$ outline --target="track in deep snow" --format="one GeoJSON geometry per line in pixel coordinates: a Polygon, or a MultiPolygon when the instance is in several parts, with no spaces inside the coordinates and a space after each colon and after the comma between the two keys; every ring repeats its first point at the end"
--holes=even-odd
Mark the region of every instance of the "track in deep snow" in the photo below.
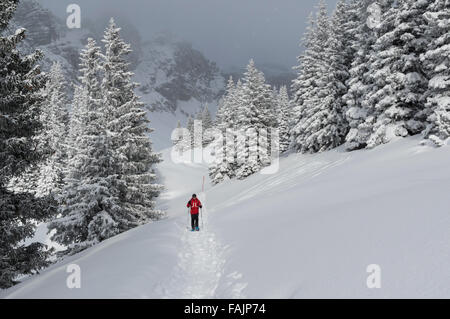
{"type": "Polygon", "coordinates": [[[181,234],[181,246],[178,255],[178,263],[173,272],[172,276],[160,284],[160,287],[163,298],[192,299],[218,298],[223,297],[217,289],[221,280],[226,280],[229,288],[225,293],[228,298],[243,298],[242,290],[246,287],[246,284],[235,282],[241,278],[241,274],[235,273],[225,276],[223,269],[226,261],[224,252],[226,248],[219,243],[214,233],[208,227],[208,212],[206,203],[205,192],[198,196],[204,205],[202,216],[199,221],[200,232],[193,232],[183,224],[179,223],[179,229],[181,234]]]}

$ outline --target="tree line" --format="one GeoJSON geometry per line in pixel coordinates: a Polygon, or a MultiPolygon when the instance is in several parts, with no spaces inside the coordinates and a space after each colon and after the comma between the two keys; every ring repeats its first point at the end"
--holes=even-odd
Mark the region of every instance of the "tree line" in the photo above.
{"type": "Polygon", "coordinates": [[[18,0],[5,0],[0,3],[0,235],[0,289],[14,285],[19,275],[33,273],[48,265],[53,251],[38,242],[26,246],[23,240],[33,237],[37,222],[45,221],[52,232],[51,240],[66,247],[60,254],[74,254],[113,236],[137,226],[162,217],[164,213],[155,208],[155,199],[163,188],[156,180],[154,165],[161,161],[161,156],[153,151],[149,135],[152,131],[144,106],[135,93],[138,84],[132,81],[133,73],[129,71],[127,56],[131,51],[130,45],[121,40],[120,31],[112,18],[102,37],[103,49],[92,39],[88,39],[85,48],[80,52],[79,79],[78,83],[67,83],[61,65],[55,62],[48,74],[41,72],[38,63],[44,55],[38,50],[28,56],[21,53],[17,46],[26,38],[25,29],[19,29],[13,34],[8,34],[8,25],[17,7],[18,0]],[[74,87],[73,99],[68,98],[69,87],[74,87]]]}
{"type": "Polygon", "coordinates": [[[318,153],[342,146],[348,151],[374,147],[389,142],[394,138],[420,134],[433,145],[443,146],[450,136],[450,2],[443,0],[340,0],[330,16],[324,1],[320,1],[317,12],[309,17],[308,27],[301,44],[304,50],[298,58],[297,76],[292,83],[292,98],[288,97],[286,88],[281,88],[278,93],[267,85],[263,76],[251,59],[243,78],[235,82],[230,78],[224,97],[219,104],[215,125],[222,133],[216,144],[214,153],[217,159],[210,167],[210,176],[214,184],[230,178],[245,178],[271,163],[268,156],[271,142],[264,131],[277,130],[279,137],[279,154],[289,150],[302,153],[318,153]],[[249,156],[253,151],[258,156],[249,156]]]}

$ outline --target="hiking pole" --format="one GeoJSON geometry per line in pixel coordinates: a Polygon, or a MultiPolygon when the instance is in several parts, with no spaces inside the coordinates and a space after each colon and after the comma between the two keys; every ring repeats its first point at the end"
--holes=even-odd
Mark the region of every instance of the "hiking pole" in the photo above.
{"type": "Polygon", "coordinates": [[[189,229],[190,220],[189,216],[190,218],[190,215],[189,206],[187,211],[188,213],[187,218],[188,216],[187,228],[189,229]]]}
{"type": "Polygon", "coordinates": [[[200,210],[201,214],[202,228],[203,230],[204,226],[203,217],[202,211],[203,213],[203,209],[201,208],[200,210]]]}

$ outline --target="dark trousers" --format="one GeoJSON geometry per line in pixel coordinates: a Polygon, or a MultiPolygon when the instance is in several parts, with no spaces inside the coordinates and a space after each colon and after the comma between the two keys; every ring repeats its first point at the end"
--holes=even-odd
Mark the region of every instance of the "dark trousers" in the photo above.
{"type": "Polygon", "coordinates": [[[199,214],[191,214],[191,223],[192,229],[196,229],[194,228],[199,227],[199,214]]]}

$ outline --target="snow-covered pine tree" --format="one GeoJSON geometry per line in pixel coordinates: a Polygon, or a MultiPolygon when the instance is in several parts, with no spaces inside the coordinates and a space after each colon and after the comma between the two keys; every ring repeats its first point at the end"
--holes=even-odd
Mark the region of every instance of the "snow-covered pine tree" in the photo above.
{"type": "Polygon", "coordinates": [[[190,136],[186,128],[182,127],[181,122],[182,121],[178,121],[177,126],[175,129],[174,134],[172,135],[174,147],[179,156],[182,156],[183,152],[190,150],[191,146],[191,141],[190,136]]]}
{"type": "Polygon", "coordinates": [[[373,147],[391,140],[393,136],[403,136],[418,134],[425,128],[426,112],[424,99],[427,88],[427,82],[420,61],[420,55],[425,52],[428,44],[424,37],[425,19],[424,15],[428,1],[400,0],[395,7],[392,1],[385,1],[384,6],[391,6],[386,8],[378,34],[378,38],[374,46],[374,54],[370,62],[370,68],[372,72],[372,77],[375,84],[367,96],[369,108],[373,110],[376,120],[367,143],[367,147],[373,147]]]}
{"type": "Polygon", "coordinates": [[[371,77],[369,75],[369,60],[373,53],[373,46],[376,40],[376,26],[367,23],[371,13],[369,8],[376,4],[376,0],[352,0],[348,5],[348,15],[347,34],[354,34],[354,38],[350,38],[349,47],[351,47],[354,53],[353,58],[349,72],[350,76],[347,82],[348,88],[347,94],[344,95],[345,107],[345,116],[349,126],[349,131],[346,137],[345,146],[349,151],[366,147],[368,139],[371,133],[374,117],[368,107],[366,99],[365,99],[373,84],[371,77]]]}
{"type": "Polygon", "coordinates": [[[246,107],[240,107],[249,104],[248,100],[248,96],[245,95],[245,91],[244,84],[241,79],[238,79],[236,83],[235,90],[233,96],[233,105],[231,110],[229,111],[233,113],[232,122],[232,127],[236,128],[248,126],[250,123],[249,117],[245,118],[244,112],[246,111],[246,107]]]}
{"type": "Polygon", "coordinates": [[[195,114],[195,120],[201,121],[202,119],[202,112],[203,108],[201,107],[200,107],[195,114]]]}
{"type": "Polygon", "coordinates": [[[312,13],[309,18],[309,24],[301,44],[304,48],[303,54],[298,57],[298,66],[293,68],[298,72],[297,78],[292,81],[292,91],[294,92],[293,105],[293,115],[291,133],[291,147],[298,152],[301,152],[304,144],[304,137],[306,133],[303,126],[303,121],[308,117],[309,105],[309,101],[313,99],[315,91],[318,85],[317,80],[317,76],[321,70],[320,65],[321,57],[328,34],[320,35],[319,32],[318,21],[321,20],[323,25],[323,19],[328,19],[327,15],[323,16],[318,15],[324,11],[319,11],[315,18],[312,13]],[[323,38],[318,41],[319,37],[323,38]]]}
{"type": "Polygon", "coordinates": [[[78,252],[119,233],[121,229],[117,220],[117,216],[124,215],[119,199],[119,191],[117,185],[117,174],[112,168],[117,167],[115,157],[111,150],[112,146],[111,135],[106,129],[105,109],[102,104],[100,86],[100,49],[93,39],[89,39],[86,47],[80,54],[80,78],[81,85],[77,90],[76,95],[77,101],[72,105],[78,109],[72,110],[71,131],[75,136],[70,139],[72,144],[68,164],[66,182],[60,197],[59,216],[48,225],[50,230],[57,230],[51,239],[67,247],[65,253],[72,254],[78,252]]]}
{"type": "Polygon", "coordinates": [[[259,161],[261,161],[261,167],[267,166],[271,164],[271,160],[270,156],[271,148],[272,143],[271,136],[272,129],[276,129],[278,125],[276,110],[275,106],[277,101],[274,98],[273,94],[273,90],[269,84],[267,84],[263,72],[259,71],[259,77],[262,84],[263,100],[262,98],[263,104],[262,102],[264,113],[264,118],[263,122],[264,128],[257,132],[258,136],[258,153],[259,161]]]}
{"type": "MultiPolygon", "coordinates": [[[[320,152],[338,146],[343,136],[344,126],[339,105],[339,101],[335,101],[336,96],[339,96],[340,83],[334,83],[337,79],[330,75],[331,69],[331,63],[336,63],[332,59],[339,60],[333,56],[339,43],[331,27],[325,3],[321,0],[315,23],[315,29],[306,36],[306,52],[300,59],[300,71],[298,79],[294,83],[294,88],[297,88],[296,99],[296,114],[298,121],[292,129],[293,141],[293,147],[298,151],[309,153],[320,152]],[[312,72],[313,75],[305,75],[304,72],[312,72]]],[[[337,65],[333,65],[337,69],[337,65]]]]}
{"type": "Polygon", "coordinates": [[[209,134],[208,133],[208,129],[212,129],[213,127],[213,123],[210,111],[209,112],[208,106],[206,103],[204,109],[203,107],[202,115],[203,135],[203,146],[205,146],[212,142],[213,138],[214,137],[209,134]]]}
{"type": "MultiPolygon", "coordinates": [[[[382,3],[377,2],[381,9],[382,16],[376,32],[376,40],[372,47],[372,51],[368,63],[368,73],[366,75],[373,84],[368,92],[364,95],[365,104],[370,122],[368,135],[365,144],[366,147],[371,148],[383,143],[388,142],[391,137],[395,135],[401,135],[406,136],[407,132],[402,122],[395,126],[391,125],[391,119],[386,117],[385,110],[390,107],[394,107],[396,100],[395,90],[393,86],[394,78],[397,74],[393,69],[393,62],[398,59],[393,58],[395,36],[394,32],[395,24],[398,12],[398,7],[392,5],[394,1],[390,0],[382,3]]],[[[404,117],[409,110],[402,109],[404,117]]]]}
{"type": "Polygon", "coordinates": [[[237,177],[242,179],[258,171],[265,166],[270,165],[270,159],[269,152],[271,144],[270,136],[271,128],[279,126],[275,109],[277,103],[274,99],[272,88],[266,82],[263,73],[256,69],[254,61],[250,60],[244,75],[244,83],[240,80],[235,84],[231,76],[228,82],[225,94],[220,103],[216,125],[222,132],[222,139],[215,144],[216,149],[215,154],[221,158],[210,166],[210,179],[215,183],[221,182],[223,179],[237,177]]]}
{"type": "Polygon", "coordinates": [[[279,103],[279,92],[281,88],[282,87],[278,88],[276,86],[272,86],[272,96],[273,106],[273,110],[275,117],[275,125],[277,128],[280,122],[280,115],[281,111],[279,103]]]}
{"type": "Polygon", "coordinates": [[[219,128],[221,124],[222,122],[223,124],[223,119],[224,115],[223,114],[225,110],[224,107],[224,97],[221,97],[218,101],[218,105],[216,115],[214,120],[213,121],[213,125],[215,128],[219,128]]]}
{"type": "Polygon", "coordinates": [[[43,129],[39,142],[43,144],[41,148],[51,151],[44,163],[40,165],[38,172],[38,187],[35,194],[40,197],[50,194],[55,195],[59,193],[63,186],[64,173],[67,156],[66,140],[68,133],[68,123],[69,119],[66,95],[66,83],[60,63],[56,62],[51,68],[48,81],[45,88],[45,98],[42,105],[41,121],[43,124],[43,129]]]}
{"type": "Polygon", "coordinates": [[[206,104],[202,112],[202,117],[203,125],[204,129],[212,128],[213,127],[213,123],[210,111],[209,110],[208,105],[206,104]]]}
{"type": "Polygon", "coordinates": [[[221,125],[220,129],[233,128],[236,124],[236,117],[235,110],[237,106],[236,99],[237,90],[236,85],[231,75],[227,83],[226,92],[223,101],[223,109],[221,125]]]}
{"type": "Polygon", "coordinates": [[[445,140],[450,137],[450,2],[443,0],[433,0],[429,5],[424,15],[428,23],[425,35],[427,39],[428,47],[428,51],[421,55],[421,60],[429,78],[426,107],[430,114],[428,118],[428,126],[424,134],[438,146],[443,145],[445,140]]]}
{"type": "Polygon", "coordinates": [[[243,82],[239,79],[236,85],[235,94],[235,120],[233,128],[235,135],[235,164],[233,174],[234,175],[239,178],[244,178],[247,176],[241,168],[245,163],[247,159],[248,155],[248,147],[247,130],[250,126],[250,118],[248,115],[250,111],[250,105],[244,92],[244,86],[243,82]]]}
{"type": "Polygon", "coordinates": [[[224,147],[225,139],[222,137],[216,140],[212,143],[215,143],[214,150],[214,160],[209,166],[209,176],[213,184],[217,184],[226,180],[230,179],[230,172],[228,166],[226,162],[224,150],[225,150],[225,145],[224,147]]]}
{"type": "MultiPolygon", "coordinates": [[[[216,119],[216,128],[221,131],[221,137],[216,139],[213,143],[213,150],[214,160],[209,167],[209,175],[213,184],[218,184],[224,180],[232,178],[234,174],[231,164],[235,164],[229,161],[230,159],[231,149],[226,150],[231,144],[226,141],[231,137],[227,134],[227,130],[233,129],[234,124],[232,119],[233,117],[232,111],[234,107],[235,84],[231,76],[228,81],[225,93],[220,102],[218,112],[216,119]]],[[[233,144],[232,149],[234,152],[234,146],[233,144]]]]}
{"type": "Polygon", "coordinates": [[[222,99],[220,105],[219,114],[221,114],[220,118],[215,121],[215,128],[219,130],[220,132],[219,136],[215,136],[211,143],[212,149],[211,154],[214,160],[209,166],[209,177],[214,185],[234,177],[234,173],[233,168],[235,164],[234,161],[234,150],[235,146],[228,143],[233,141],[234,132],[230,130],[229,123],[225,122],[228,117],[227,112],[229,97],[227,94],[222,99]]]}
{"type": "Polygon", "coordinates": [[[66,142],[67,154],[66,165],[65,169],[68,170],[70,165],[69,164],[78,151],[77,149],[76,140],[81,134],[83,129],[82,116],[83,111],[84,113],[83,107],[87,106],[87,102],[82,98],[85,98],[83,88],[78,85],[76,85],[74,89],[74,93],[73,98],[71,104],[71,112],[69,115],[69,125],[68,134],[66,142]]]}
{"type": "Polygon", "coordinates": [[[272,89],[270,85],[266,83],[266,79],[262,71],[256,70],[253,60],[251,60],[247,71],[244,75],[244,89],[243,94],[247,94],[247,99],[250,103],[253,116],[251,117],[256,120],[253,123],[256,129],[259,127],[267,129],[276,126],[276,117],[274,105],[275,101],[273,100],[272,89]],[[252,64],[256,71],[256,82],[254,82],[252,64]]]}
{"type": "MultiPolygon", "coordinates": [[[[243,170],[251,174],[270,164],[271,160],[269,155],[271,147],[271,132],[272,128],[276,128],[278,124],[274,97],[272,88],[266,82],[264,74],[255,68],[253,60],[251,60],[248,66],[245,74],[242,93],[240,97],[242,104],[248,104],[250,112],[249,115],[249,126],[241,125],[239,128],[247,131],[248,142],[247,165],[250,167],[240,171],[240,178],[244,178],[246,174],[242,174],[243,170]],[[251,159],[256,157],[256,161],[251,159]]],[[[245,108],[241,110],[241,119],[246,109],[245,108]]]]}
{"type": "Polygon", "coordinates": [[[243,179],[252,174],[259,171],[263,167],[270,164],[268,153],[270,143],[267,138],[267,134],[262,134],[261,139],[259,134],[269,130],[271,126],[275,126],[275,115],[273,111],[272,91],[269,85],[266,85],[264,75],[255,66],[253,59],[251,59],[244,74],[244,81],[242,87],[242,91],[237,111],[236,128],[238,130],[237,147],[237,170],[236,175],[239,179],[243,179]]]}
{"type": "MultiPolygon", "coordinates": [[[[244,107],[246,109],[250,112],[247,114],[248,120],[243,120],[243,118],[239,119],[250,126],[251,125],[256,128],[263,127],[264,117],[264,107],[267,107],[267,103],[263,99],[265,98],[262,85],[259,71],[255,66],[254,60],[252,58],[246,68],[246,72],[244,73],[243,84],[242,89],[245,96],[244,107]]],[[[244,124],[238,120],[236,124],[237,127],[244,127],[244,124]]]]}
{"type": "Polygon", "coordinates": [[[347,92],[347,88],[345,84],[348,77],[348,71],[352,58],[351,53],[348,49],[348,43],[349,39],[345,28],[347,21],[347,9],[345,1],[340,0],[329,22],[327,22],[326,11],[326,6],[322,3],[320,7],[317,25],[317,31],[325,41],[323,51],[319,61],[322,65],[319,72],[316,74],[317,86],[315,89],[315,95],[308,101],[308,117],[304,117],[301,121],[304,134],[301,150],[309,153],[325,151],[336,147],[342,144],[348,131],[347,124],[343,115],[343,109],[344,109],[342,97],[347,92]],[[327,37],[324,32],[328,33],[327,37]]]}
{"type": "Polygon", "coordinates": [[[225,118],[226,124],[222,126],[224,141],[224,154],[225,166],[227,170],[227,176],[233,179],[236,175],[236,171],[238,166],[237,157],[237,145],[238,113],[238,109],[243,102],[242,98],[243,90],[243,86],[240,80],[235,84],[232,78],[230,77],[227,88],[227,97],[225,105],[225,118]]]}
{"type": "MultiPolygon", "coordinates": [[[[357,30],[361,23],[361,19],[360,14],[358,7],[363,3],[369,0],[340,0],[333,14],[334,18],[332,19],[337,19],[341,30],[335,30],[339,33],[338,36],[344,47],[342,52],[344,57],[347,68],[351,68],[353,61],[358,50],[357,44],[359,40],[358,37],[357,30]]],[[[349,72],[347,76],[350,76],[349,72]]]]}
{"type": "Polygon", "coordinates": [[[61,189],[63,184],[64,172],[67,153],[66,146],[66,139],[68,131],[68,111],[66,97],[66,84],[60,63],[54,63],[50,70],[45,88],[41,90],[42,98],[40,119],[41,125],[41,129],[39,133],[36,137],[38,150],[43,156],[42,160],[38,165],[29,167],[21,176],[13,178],[9,183],[10,187],[35,194],[38,197],[56,196],[61,189]]]}
{"type": "Polygon", "coordinates": [[[39,118],[41,99],[41,89],[45,86],[46,78],[40,71],[39,67],[36,63],[42,58],[42,53],[37,51],[25,56],[16,48],[25,37],[25,29],[18,29],[13,35],[7,35],[7,27],[17,7],[18,0],[1,0],[0,5],[0,217],[0,227],[1,231],[0,242],[0,288],[7,288],[15,284],[18,276],[22,274],[30,274],[48,265],[47,258],[49,252],[45,252],[45,245],[38,243],[33,243],[27,246],[23,244],[24,240],[34,235],[36,221],[41,221],[48,217],[48,203],[42,199],[35,198],[33,194],[20,192],[8,189],[7,185],[12,177],[21,175],[30,165],[37,164],[41,158],[37,150],[35,135],[41,130],[39,118]]]}
{"type": "MultiPolygon", "coordinates": [[[[293,123],[297,124],[300,120],[303,110],[306,106],[304,102],[308,99],[308,95],[311,91],[314,79],[316,66],[315,59],[314,45],[315,37],[315,22],[314,15],[312,14],[309,16],[307,29],[301,41],[300,47],[304,48],[303,54],[297,57],[298,65],[293,68],[298,73],[296,78],[292,82],[291,88],[294,93],[293,102],[294,102],[293,113],[293,123]]],[[[292,145],[294,149],[299,150],[301,147],[300,141],[296,141],[296,137],[300,134],[293,129],[292,134],[295,139],[292,145]]]]}
{"type": "Polygon", "coordinates": [[[291,104],[289,98],[288,91],[286,86],[282,86],[279,91],[279,94],[277,95],[278,101],[278,107],[279,111],[278,118],[279,142],[279,149],[280,153],[286,152],[289,148],[290,144],[290,128],[289,124],[291,119],[291,104]]]}
{"type": "Polygon", "coordinates": [[[89,120],[87,113],[91,110],[95,110],[100,107],[100,101],[101,97],[100,92],[100,79],[101,75],[100,58],[100,48],[92,38],[88,38],[85,49],[80,52],[80,72],[81,76],[77,77],[82,85],[75,85],[74,89],[74,93],[71,105],[71,112],[69,122],[68,142],[66,143],[68,150],[68,169],[70,169],[70,163],[72,158],[78,153],[80,145],[77,145],[77,139],[81,137],[86,125],[85,121],[89,120]]]}
{"type": "Polygon", "coordinates": [[[190,148],[193,148],[194,144],[194,119],[189,115],[187,122],[187,130],[189,131],[191,142],[190,148]]]}
{"type": "Polygon", "coordinates": [[[119,192],[119,198],[122,211],[119,215],[112,216],[120,232],[125,231],[137,226],[162,217],[163,212],[156,210],[154,200],[159,194],[163,187],[155,182],[157,178],[153,166],[161,161],[161,154],[153,152],[152,145],[149,135],[153,130],[149,128],[149,121],[143,104],[135,93],[135,89],[140,85],[132,81],[133,73],[129,71],[129,64],[126,60],[127,55],[131,52],[130,45],[125,43],[120,36],[119,29],[112,18],[105,32],[103,40],[105,47],[105,52],[102,65],[104,76],[101,86],[101,93],[103,97],[102,104],[107,115],[106,127],[112,139],[111,150],[115,161],[112,172],[116,177],[116,181],[119,192]]]}
{"type": "Polygon", "coordinates": [[[203,119],[202,108],[200,108],[197,112],[195,117],[194,124],[194,133],[193,137],[194,145],[195,148],[201,148],[203,144],[203,132],[204,134],[203,119]]]}
{"type": "Polygon", "coordinates": [[[332,148],[340,145],[345,142],[345,137],[349,131],[349,127],[345,117],[345,102],[343,97],[348,91],[347,81],[350,75],[349,71],[355,54],[354,49],[351,45],[356,36],[351,32],[353,27],[352,20],[354,17],[351,10],[351,6],[344,0],[339,0],[330,20],[331,26],[331,31],[325,51],[329,62],[328,67],[328,76],[324,79],[328,86],[327,90],[332,98],[328,100],[329,104],[325,104],[325,109],[332,110],[335,114],[332,122],[336,126],[328,132],[332,134],[331,145],[327,148],[332,148]]]}
{"type": "Polygon", "coordinates": [[[175,132],[172,139],[173,145],[176,149],[177,151],[181,153],[183,152],[181,148],[181,143],[183,139],[183,135],[181,123],[179,120],[177,123],[177,127],[175,128],[175,132]]]}

